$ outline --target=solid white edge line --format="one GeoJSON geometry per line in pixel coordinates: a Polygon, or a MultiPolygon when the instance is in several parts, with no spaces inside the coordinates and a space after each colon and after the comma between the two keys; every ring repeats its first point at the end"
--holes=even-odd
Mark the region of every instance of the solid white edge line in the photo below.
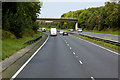
{"type": "Polygon", "coordinates": [[[32,59],[37,53],[45,44],[48,40],[49,39],[49,35],[46,40],[37,50],[31,57],[27,60],[17,72],[12,76],[10,80],[14,80],[15,77],[16,79],[16,77],[25,67],[32,59]]]}
{"type": "Polygon", "coordinates": [[[101,46],[96,44],[83,39],[79,38],[79,39],[89,43],[101,48],[106,50],[115,54],[120,55],[120,54],[111,50],[101,46]]]}

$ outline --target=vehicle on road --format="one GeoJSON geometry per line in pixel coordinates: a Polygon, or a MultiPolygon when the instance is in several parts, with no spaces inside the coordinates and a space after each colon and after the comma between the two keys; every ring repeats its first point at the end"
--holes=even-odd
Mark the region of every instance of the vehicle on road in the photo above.
{"type": "Polygon", "coordinates": [[[42,28],[42,32],[46,32],[46,29],[44,28],[42,28]]]}
{"type": "Polygon", "coordinates": [[[70,32],[73,32],[75,30],[71,29],[70,28],[70,32]]]}
{"type": "Polygon", "coordinates": [[[63,36],[66,35],[68,36],[68,32],[66,31],[64,31],[63,34],[63,36]]]}
{"type": "Polygon", "coordinates": [[[59,35],[62,35],[64,31],[61,30],[59,33],[61,34],[59,35]]]}
{"type": "Polygon", "coordinates": [[[77,30],[78,32],[82,32],[82,28],[78,28],[77,30]]]}
{"type": "Polygon", "coordinates": [[[51,36],[57,36],[57,32],[56,28],[51,28],[50,33],[51,36]]]}

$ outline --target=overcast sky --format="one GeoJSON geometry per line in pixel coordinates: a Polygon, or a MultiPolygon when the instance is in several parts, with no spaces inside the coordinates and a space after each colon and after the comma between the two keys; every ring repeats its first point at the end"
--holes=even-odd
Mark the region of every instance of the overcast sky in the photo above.
{"type": "Polygon", "coordinates": [[[86,9],[90,7],[98,7],[106,5],[104,4],[106,1],[110,1],[108,0],[41,0],[43,3],[43,5],[40,12],[41,13],[39,17],[47,18],[45,17],[50,18],[48,17],[53,18],[60,18],[60,16],[64,13],[66,13],[70,11],[74,11],[84,9],[86,9]]]}

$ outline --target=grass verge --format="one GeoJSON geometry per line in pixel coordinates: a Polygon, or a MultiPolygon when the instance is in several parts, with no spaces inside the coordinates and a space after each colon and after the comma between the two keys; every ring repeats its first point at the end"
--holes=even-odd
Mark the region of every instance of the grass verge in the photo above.
{"type": "Polygon", "coordinates": [[[98,44],[111,48],[115,50],[120,51],[120,47],[119,46],[108,43],[106,43],[106,42],[94,39],[93,39],[79,35],[78,34],[70,33],[71,35],[84,39],[98,44]]]}
{"type": "Polygon", "coordinates": [[[2,59],[3,61],[6,57],[7,58],[12,55],[19,50],[29,45],[29,44],[22,45],[23,42],[24,44],[24,42],[35,38],[39,36],[40,36],[44,35],[40,32],[39,32],[36,34],[32,37],[32,36],[20,38],[21,39],[8,39],[2,40],[2,59]]]}

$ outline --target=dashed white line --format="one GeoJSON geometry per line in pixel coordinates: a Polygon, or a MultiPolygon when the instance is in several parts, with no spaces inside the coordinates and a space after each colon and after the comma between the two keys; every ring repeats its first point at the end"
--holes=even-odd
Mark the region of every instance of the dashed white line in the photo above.
{"type": "Polygon", "coordinates": [[[14,80],[16,77],[25,67],[32,59],[43,46],[45,45],[49,38],[49,35],[45,42],[41,45],[33,55],[27,60],[17,72],[12,76],[10,80],[14,80]]]}
{"type": "Polygon", "coordinates": [[[78,56],[75,57],[78,58],[78,56]]]}
{"type": "Polygon", "coordinates": [[[95,80],[95,78],[93,77],[90,78],[93,80],[95,80]]]}
{"type": "Polygon", "coordinates": [[[75,52],[72,53],[75,55],[75,52]]]}
{"type": "Polygon", "coordinates": [[[72,49],[71,46],[70,49],[72,49]]]}
{"type": "Polygon", "coordinates": [[[69,44],[66,45],[69,46],[69,44]]]}
{"type": "Polygon", "coordinates": [[[80,64],[84,64],[83,63],[80,59],[79,62],[80,64]]]}

